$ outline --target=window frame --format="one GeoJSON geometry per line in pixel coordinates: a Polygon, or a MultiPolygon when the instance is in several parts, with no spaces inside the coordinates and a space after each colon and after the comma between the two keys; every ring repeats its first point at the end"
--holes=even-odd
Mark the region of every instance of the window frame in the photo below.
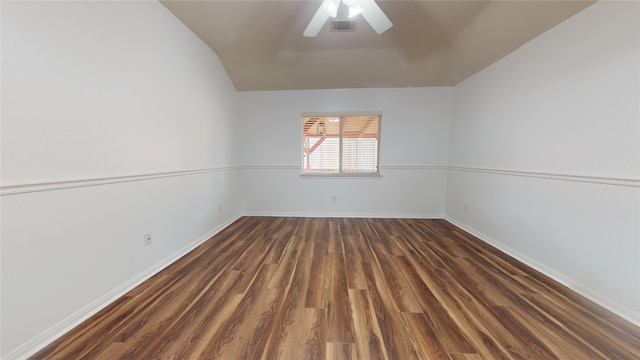
{"type": "MultiPolygon", "coordinates": [[[[300,139],[299,148],[304,150],[300,152],[301,159],[300,162],[301,170],[300,177],[309,178],[381,178],[382,176],[380,169],[380,161],[382,130],[382,111],[339,111],[337,112],[303,112],[300,117],[299,128],[300,139]],[[334,117],[338,118],[347,117],[357,117],[360,116],[378,116],[378,134],[376,166],[376,172],[312,172],[314,173],[305,172],[304,136],[304,118],[311,117],[334,117]]],[[[342,133],[340,136],[340,157],[342,157],[342,133]]]]}

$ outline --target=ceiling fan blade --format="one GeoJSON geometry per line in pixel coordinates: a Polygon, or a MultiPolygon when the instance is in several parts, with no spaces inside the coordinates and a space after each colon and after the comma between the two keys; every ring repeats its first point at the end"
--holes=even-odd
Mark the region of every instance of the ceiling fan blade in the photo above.
{"type": "Polygon", "coordinates": [[[303,34],[303,36],[308,37],[315,37],[319,32],[327,20],[331,16],[327,10],[326,0],[320,6],[308,25],[303,34]]]}
{"type": "Polygon", "coordinates": [[[392,27],[393,24],[376,3],[372,0],[362,0],[357,3],[362,9],[362,15],[365,19],[372,27],[376,32],[377,34],[381,34],[387,30],[392,27]]]}

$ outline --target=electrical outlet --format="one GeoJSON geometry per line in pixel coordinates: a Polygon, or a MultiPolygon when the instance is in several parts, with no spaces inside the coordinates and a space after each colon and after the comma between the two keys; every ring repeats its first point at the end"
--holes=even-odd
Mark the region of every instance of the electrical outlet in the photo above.
{"type": "Polygon", "coordinates": [[[468,205],[466,202],[464,205],[464,212],[468,212],[468,205]]]}
{"type": "Polygon", "coordinates": [[[145,246],[151,245],[152,243],[152,234],[150,233],[146,233],[148,234],[144,234],[144,242],[145,246]]]}
{"type": "Polygon", "coordinates": [[[336,202],[336,195],[332,195],[331,200],[331,202],[336,202]]]}

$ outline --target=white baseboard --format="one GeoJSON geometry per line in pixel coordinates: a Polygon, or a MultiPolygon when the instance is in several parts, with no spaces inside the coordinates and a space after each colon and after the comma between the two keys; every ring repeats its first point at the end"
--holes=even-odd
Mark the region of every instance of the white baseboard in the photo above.
{"type": "Polygon", "coordinates": [[[136,287],[173,263],[227,227],[241,217],[241,214],[237,214],[187,245],[168,256],[148,269],[132,278],[128,281],[87,305],[75,313],[14,350],[2,358],[2,360],[20,360],[25,359],[34,354],[69,331],[136,287]]]}
{"type": "Polygon", "coordinates": [[[547,276],[570,289],[637,326],[640,326],[640,312],[633,310],[598,292],[583,284],[572,279],[550,267],[535,260],[471,227],[453,218],[444,216],[444,219],[465,231],[496,248],[517,260],[547,276]]]}
{"type": "Polygon", "coordinates": [[[382,214],[378,213],[337,213],[333,212],[329,213],[301,212],[292,213],[286,212],[245,211],[241,212],[243,216],[279,217],[308,217],[331,218],[399,218],[430,219],[444,219],[444,214],[422,214],[400,213],[402,214],[394,213],[386,213],[382,214]]]}

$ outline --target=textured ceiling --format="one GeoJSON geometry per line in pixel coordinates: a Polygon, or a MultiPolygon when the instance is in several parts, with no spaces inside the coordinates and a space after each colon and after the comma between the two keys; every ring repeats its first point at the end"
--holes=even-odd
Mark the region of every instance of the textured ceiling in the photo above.
{"type": "MultiPolygon", "coordinates": [[[[592,0],[494,1],[475,0],[471,1],[376,1],[393,23],[393,27],[381,35],[376,34],[361,16],[356,17],[356,32],[330,32],[328,21],[316,38],[303,37],[303,32],[322,1],[164,0],[160,2],[216,52],[238,90],[274,90],[385,87],[445,86],[453,85],[508,54],[533,38],[592,4],[592,0]]],[[[337,17],[346,17],[347,7],[342,3],[337,17]]]]}

